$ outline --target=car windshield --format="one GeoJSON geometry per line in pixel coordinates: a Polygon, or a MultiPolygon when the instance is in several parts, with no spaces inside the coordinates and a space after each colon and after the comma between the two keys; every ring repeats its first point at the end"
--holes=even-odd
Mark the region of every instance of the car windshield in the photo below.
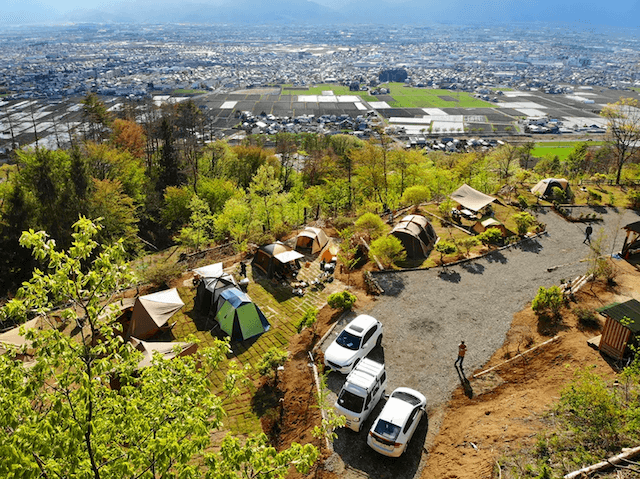
{"type": "Polygon", "coordinates": [[[393,393],[391,397],[399,399],[412,405],[413,406],[419,405],[421,401],[420,400],[420,399],[406,392],[400,391],[398,391],[393,393]]]}
{"type": "Polygon", "coordinates": [[[340,334],[336,340],[336,343],[348,349],[355,350],[359,349],[360,343],[361,338],[353,335],[345,330],[340,334]]]}
{"type": "Polygon", "coordinates": [[[345,409],[353,412],[358,413],[362,412],[364,404],[364,398],[355,395],[349,391],[343,390],[340,395],[338,399],[338,404],[345,409]]]}
{"type": "Polygon", "coordinates": [[[379,420],[374,430],[375,433],[382,438],[390,442],[394,442],[398,436],[401,428],[398,426],[383,420],[379,420]]]}

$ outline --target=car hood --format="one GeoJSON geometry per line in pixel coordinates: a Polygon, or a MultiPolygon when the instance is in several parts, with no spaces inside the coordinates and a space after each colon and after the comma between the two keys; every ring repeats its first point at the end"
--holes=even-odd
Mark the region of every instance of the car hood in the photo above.
{"type": "Polygon", "coordinates": [[[334,342],[333,341],[327,349],[324,355],[326,360],[338,365],[343,366],[349,363],[357,356],[358,350],[351,350],[344,347],[334,342]]]}

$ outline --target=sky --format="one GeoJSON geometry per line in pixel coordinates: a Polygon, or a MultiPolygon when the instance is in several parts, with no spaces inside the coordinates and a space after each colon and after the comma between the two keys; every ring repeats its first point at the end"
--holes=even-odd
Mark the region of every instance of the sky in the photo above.
{"type": "MultiPolygon", "coordinates": [[[[377,1],[381,6],[373,7],[382,10],[388,7],[395,11],[406,9],[408,16],[413,12],[421,14],[419,18],[429,19],[432,11],[437,19],[445,18],[445,22],[463,24],[473,23],[481,12],[481,21],[543,21],[575,23],[599,25],[622,26],[636,28],[640,28],[640,0],[615,0],[608,2],[601,0],[367,0],[367,5],[377,1]]],[[[65,15],[78,10],[99,10],[113,14],[123,5],[130,12],[140,5],[155,9],[161,3],[169,3],[169,0],[0,0],[6,7],[0,7],[0,23],[10,23],[53,22],[63,20],[65,15]]],[[[336,10],[361,9],[363,4],[362,0],[310,0],[315,3],[336,10]]],[[[177,10],[186,2],[211,5],[217,5],[236,2],[233,0],[171,0],[177,10]]],[[[286,0],[266,0],[265,5],[277,11],[279,3],[286,0]]],[[[304,3],[304,0],[288,0],[292,2],[304,3]]],[[[381,18],[385,12],[380,10],[381,18]]]]}

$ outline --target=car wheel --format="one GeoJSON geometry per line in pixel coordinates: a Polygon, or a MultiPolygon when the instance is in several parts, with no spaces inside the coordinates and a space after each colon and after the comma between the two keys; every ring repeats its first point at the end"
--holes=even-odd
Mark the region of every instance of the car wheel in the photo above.
{"type": "Polygon", "coordinates": [[[381,346],[382,340],[382,336],[383,338],[382,333],[378,338],[376,344],[376,346],[381,346]]]}

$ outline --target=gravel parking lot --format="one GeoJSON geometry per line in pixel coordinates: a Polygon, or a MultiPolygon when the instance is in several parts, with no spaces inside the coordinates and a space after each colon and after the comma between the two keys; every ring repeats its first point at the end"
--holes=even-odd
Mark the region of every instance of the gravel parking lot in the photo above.
{"type": "MultiPolygon", "coordinates": [[[[583,275],[588,267],[589,246],[583,244],[585,224],[567,222],[549,209],[539,211],[539,220],[547,224],[547,234],[511,248],[504,249],[470,262],[449,268],[448,274],[440,274],[436,269],[377,274],[377,278],[385,293],[366,310],[357,312],[370,314],[380,320],[385,328],[382,346],[371,353],[371,359],[385,363],[388,375],[387,394],[400,385],[414,388],[426,395],[428,408],[445,403],[460,381],[453,364],[457,356],[457,344],[464,339],[468,347],[463,370],[468,375],[480,368],[503,343],[514,314],[523,309],[535,295],[539,286],[549,286],[583,275]]],[[[348,430],[339,430],[334,446],[347,468],[345,477],[416,478],[429,457],[421,452],[428,429],[428,419],[423,419],[406,453],[398,459],[382,457],[368,448],[366,441],[367,432],[385,401],[381,402],[358,434],[348,430]]],[[[594,238],[604,231],[607,253],[619,252],[625,237],[623,226],[640,218],[635,212],[613,208],[576,208],[576,214],[596,212],[604,221],[593,224],[594,238]]],[[[333,402],[344,381],[344,376],[331,372],[328,382],[333,402]]],[[[339,325],[322,345],[323,351],[342,329],[339,325]]],[[[341,325],[352,319],[351,315],[341,319],[341,325]]]]}

